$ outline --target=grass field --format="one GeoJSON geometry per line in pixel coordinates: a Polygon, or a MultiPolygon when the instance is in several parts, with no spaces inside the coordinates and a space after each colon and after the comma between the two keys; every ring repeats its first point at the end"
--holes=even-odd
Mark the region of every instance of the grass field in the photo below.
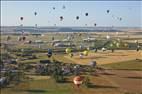
{"type": "MultiPolygon", "coordinates": [[[[38,61],[43,60],[52,60],[53,58],[64,63],[80,64],[84,65],[88,65],[90,61],[94,61],[93,60],[97,61],[98,66],[102,67],[106,70],[104,71],[100,71],[100,73],[98,73],[98,76],[92,75],[88,73],[83,75],[89,77],[91,84],[91,86],[87,88],[83,85],[82,84],[80,88],[78,88],[74,85],[72,80],[74,76],[67,76],[67,82],[63,83],[56,83],[51,77],[47,76],[41,77],[45,79],[37,79],[41,76],[30,75],[38,78],[36,79],[25,79],[25,81],[18,84],[19,85],[10,86],[1,89],[1,94],[142,94],[142,89],[141,91],[142,83],[142,73],[141,75],[142,68],[142,64],[141,49],[139,53],[134,50],[122,49],[124,50],[115,50],[113,54],[110,50],[103,52],[99,49],[97,53],[93,51],[89,52],[89,55],[84,57],[83,59],[80,59],[79,54],[81,52],[74,52],[74,56],[71,58],[69,55],[65,54],[65,49],[64,47],[64,52],[60,53],[53,53],[53,54],[52,58],[48,58],[47,53],[48,52],[36,52],[31,54],[36,55],[37,59],[32,59],[20,60],[17,62],[21,63],[25,63],[27,64],[40,62],[38,61]]],[[[2,42],[12,43],[16,43],[12,46],[8,47],[12,49],[17,49],[30,48],[33,50],[39,51],[44,50],[37,47],[39,46],[34,46],[31,44],[25,44],[16,40],[18,36],[11,36],[11,40],[7,42],[5,37],[8,35],[4,35],[0,37],[2,42]]],[[[41,40],[49,42],[53,41],[52,40],[51,36],[53,36],[58,40],[62,40],[66,38],[67,34],[59,33],[61,34],[54,34],[50,33],[52,34],[45,34],[45,36],[36,37],[31,35],[27,36],[27,40],[41,40]]],[[[87,34],[83,33],[82,32],[82,37],[77,37],[79,36],[75,35],[75,39],[73,39],[73,43],[77,44],[77,47],[82,44],[86,46],[91,46],[95,45],[93,43],[83,42],[83,38],[88,38],[87,34]]],[[[140,35],[136,36],[136,35],[132,38],[126,39],[127,36],[122,32],[121,31],[119,36],[112,36],[112,40],[118,37],[122,39],[122,41],[129,42],[130,40],[133,44],[134,43],[134,39],[139,39],[140,43],[142,39],[140,35]]],[[[105,40],[106,33],[101,33],[97,32],[99,33],[93,34],[91,35],[99,40],[97,43],[99,44],[99,45],[107,40],[105,40]]],[[[27,57],[17,56],[16,57],[15,53],[23,53],[21,52],[11,52],[11,56],[12,56],[17,59],[22,59],[27,57]]],[[[43,44],[43,48],[52,48],[57,50],[61,50],[60,49],[52,47],[50,43],[43,44]]],[[[110,33],[110,35],[114,35],[114,33],[110,33]]],[[[1,49],[4,54],[4,49],[1,49]]]]}
{"type": "Polygon", "coordinates": [[[123,70],[137,70],[142,71],[142,60],[132,60],[131,61],[119,62],[117,63],[105,64],[101,66],[108,68],[106,69],[110,69],[123,70]]]}
{"type": "MultiPolygon", "coordinates": [[[[94,76],[89,75],[91,76],[86,75],[89,77],[92,84],[91,87],[88,88],[83,85],[79,88],[78,88],[74,85],[72,81],[73,77],[73,76],[66,77],[68,78],[68,81],[64,83],[57,83],[51,78],[44,80],[31,80],[24,82],[20,83],[20,84],[13,87],[5,88],[1,90],[1,94],[35,94],[95,94],[93,93],[100,94],[126,94],[132,91],[125,90],[121,90],[121,87],[118,86],[112,78],[110,81],[109,77],[111,77],[106,75],[94,76]]],[[[110,69],[131,70],[137,70],[142,71],[141,69],[142,67],[141,62],[142,64],[141,60],[131,60],[133,61],[121,62],[112,64],[108,64],[102,65],[104,67],[110,69]]],[[[131,78],[126,78],[125,81],[129,80],[131,78]]],[[[136,93],[129,93],[132,94],[139,94],[138,92],[136,93]]]]}

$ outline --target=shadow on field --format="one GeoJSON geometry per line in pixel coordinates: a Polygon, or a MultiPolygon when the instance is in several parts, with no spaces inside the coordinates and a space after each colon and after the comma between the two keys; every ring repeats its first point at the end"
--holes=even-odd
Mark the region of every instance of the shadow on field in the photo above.
{"type": "Polygon", "coordinates": [[[142,79],[142,77],[135,76],[137,77],[126,77],[124,78],[136,79],[142,79]]]}
{"type": "Polygon", "coordinates": [[[72,83],[72,81],[64,80],[66,81],[58,81],[58,83],[66,84],[67,83],[72,83]]]}
{"type": "Polygon", "coordinates": [[[112,86],[100,85],[95,85],[91,84],[87,87],[92,88],[117,88],[119,87],[112,86]]]}
{"type": "MultiPolygon", "coordinates": [[[[82,59],[96,59],[107,58],[105,57],[99,57],[91,56],[87,56],[89,57],[83,57],[82,59]]],[[[81,59],[79,57],[74,58],[77,59],[81,59]]]]}
{"type": "Polygon", "coordinates": [[[44,90],[38,89],[35,89],[31,90],[23,90],[30,93],[44,93],[48,91],[44,90]]]}
{"type": "Polygon", "coordinates": [[[100,74],[105,75],[115,75],[117,74],[111,73],[109,73],[105,72],[100,74]]]}

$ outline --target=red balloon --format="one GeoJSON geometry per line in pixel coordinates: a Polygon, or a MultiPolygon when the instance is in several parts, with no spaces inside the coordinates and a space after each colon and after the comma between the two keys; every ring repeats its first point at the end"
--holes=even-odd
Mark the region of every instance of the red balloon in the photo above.
{"type": "Polygon", "coordinates": [[[78,88],[80,85],[80,83],[81,85],[83,81],[83,77],[79,76],[75,76],[77,77],[74,77],[73,81],[76,86],[77,84],[78,88]]]}

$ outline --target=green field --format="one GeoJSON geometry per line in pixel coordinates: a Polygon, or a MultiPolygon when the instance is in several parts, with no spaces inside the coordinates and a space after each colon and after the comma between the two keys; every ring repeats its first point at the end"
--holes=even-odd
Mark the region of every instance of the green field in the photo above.
{"type": "MultiPolygon", "coordinates": [[[[91,83],[93,83],[93,87],[89,88],[88,86],[88,88],[83,85],[79,88],[78,88],[74,85],[72,81],[72,77],[68,76],[67,78],[70,78],[64,83],[57,83],[51,78],[50,78],[46,80],[30,80],[23,82],[20,83],[20,84],[13,87],[12,87],[1,89],[1,94],[94,94],[95,91],[96,93],[97,94],[102,94],[102,92],[106,94],[115,94],[116,91],[118,92],[116,94],[124,94],[126,93],[121,93],[116,87],[111,84],[113,83],[106,84],[109,82],[108,79],[99,77],[91,76],[87,76],[91,79],[91,83]],[[106,92],[108,93],[105,93],[106,92]]],[[[131,60],[133,61],[121,62],[113,64],[109,64],[103,65],[102,66],[109,69],[119,69],[126,70],[124,69],[131,70],[142,70],[142,64],[141,60],[131,60]]]]}

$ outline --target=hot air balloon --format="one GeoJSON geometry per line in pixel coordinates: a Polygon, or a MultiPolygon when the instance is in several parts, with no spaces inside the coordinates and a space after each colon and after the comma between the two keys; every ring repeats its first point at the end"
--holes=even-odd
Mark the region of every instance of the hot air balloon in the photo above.
{"type": "Polygon", "coordinates": [[[60,16],[60,21],[64,20],[63,19],[63,16],[60,16]]]}
{"type": "Polygon", "coordinates": [[[124,46],[127,47],[128,47],[128,43],[125,43],[124,46]]]}
{"type": "Polygon", "coordinates": [[[23,35],[22,40],[25,41],[26,39],[25,35],[24,37],[23,35]]]}
{"type": "Polygon", "coordinates": [[[110,46],[111,47],[115,46],[111,43],[110,46]]]}
{"type": "Polygon", "coordinates": [[[54,36],[52,36],[52,41],[54,41],[54,36]]]}
{"type": "Polygon", "coordinates": [[[135,43],[138,43],[138,40],[135,40],[135,43]]]}
{"type": "Polygon", "coordinates": [[[97,65],[96,61],[91,61],[90,64],[92,67],[96,67],[96,63],[97,65]]]}
{"type": "Polygon", "coordinates": [[[29,40],[29,44],[33,43],[31,42],[33,41],[29,40]]]}
{"type": "Polygon", "coordinates": [[[116,45],[119,49],[120,46],[120,43],[116,43],[116,45]]]}
{"type": "Polygon", "coordinates": [[[66,50],[65,50],[67,54],[71,53],[72,49],[70,48],[66,48],[66,50]]]}
{"type": "Polygon", "coordinates": [[[35,17],[37,14],[37,12],[34,12],[35,17]]]}
{"type": "Polygon", "coordinates": [[[108,39],[110,39],[110,36],[108,35],[105,37],[108,39]]]}
{"type": "Polygon", "coordinates": [[[107,10],[107,13],[111,12],[109,11],[111,10],[107,10]]]}
{"type": "Polygon", "coordinates": [[[53,7],[53,10],[55,10],[55,7],[53,7]]]}
{"type": "Polygon", "coordinates": [[[20,19],[22,22],[24,18],[22,17],[20,17],[20,19]]]}
{"type": "Polygon", "coordinates": [[[94,23],[94,27],[95,26],[98,24],[94,23]]]}
{"type": "Polygon", "coordinates": [[[21,41],[23,39],[20,37],[18,37],[18,41],[21,41]]]}
{"type": "Polygon", "coordinates": [[[120,16],[119,20],[121,21],[122,19],[120,16]]]}
{"type": "Polygon", "coordinates": [[[88,13],[85,13],[85,16],[88,16],[88,13]]]}
{"type": "Polygon", "coordinates": [[[107,50],[107,49],[103,47],[102,50],[103,52],[107,50]]]}
{"type": "Polygon", "coordinates": [[[116,44],[117,42],[118,41],[113,41],[113,44],[116,44]]]}
{"type": "Polygon", "coordinates": [[[79,16],[76,16],[76,19],[79,20],[79,16]]]}
{"type": "Polygon", "coordinates": [[[83,55],[87,56],[89,52],[90,51],[85,50],[83,53],[83,55]]]}
{"type": "Polygon", "coordinates": [[[7,41],[8,41],[12,38],[10,36],[7,36],[7,41]]]}
{"type": "Polygon", "coordinates": [[[48,49],[47,56],[50,58],[52,55],[52,49],[48,49]]]}
{"type": "Polygon", "coordinates": [[[120,32],[116,32],[116,35],[120,34],[118,33],[120,32]]]}
{"type": "Polygon", "coordinates": [[[64,4],[62,7],[62,9],[65,9],[66,8],[64,4]]]}
{"type": "Polygon", "coordinates": [[[83,77],[79,76],[75,76],[77,77],[74,77],[73,81],[76,86],[77,84],[78,89],[79,87],[83,82],[83,77]]]}

